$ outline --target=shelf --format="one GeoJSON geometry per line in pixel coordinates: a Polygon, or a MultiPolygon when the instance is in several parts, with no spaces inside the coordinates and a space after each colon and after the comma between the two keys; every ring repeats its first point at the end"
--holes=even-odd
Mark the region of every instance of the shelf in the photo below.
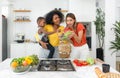
{"type": "Polygon", "coordinates": [[[68,12],[68,10],[59,10],[62,12],[68,12]]]}
{"type": "Polygon", "coordinates": [[[31,20],[14,20],[14,22],[31,22],[31,20]]]}
{"type": "Polygon", "coordinates": [[[14,12],[31,12],[31,10],[14,10],[14,12]]]}
{"type": "Polygon", "coordinates": [[[23,13],[19,16],[16,16],[15,14],[16,20],[15,18],[14,22],[31,22],[31,19],[30,21],[29,16],[24,15],[26,11],[27,12],[31,12],[31,10],[12,10],[15,12],[25,12],[23,13]],[[18,19],[18,17],[19,17],[19,18],[18,19]]]}

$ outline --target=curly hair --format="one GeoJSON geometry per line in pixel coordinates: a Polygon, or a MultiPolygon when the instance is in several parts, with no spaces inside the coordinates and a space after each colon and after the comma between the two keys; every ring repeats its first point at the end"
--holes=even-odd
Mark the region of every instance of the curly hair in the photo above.
{"type": "Polygon", "coordinates": [[[53,21],[53,16],[57,14],[58,15],[60,19],[60,23],[63,22],[64,18],[64,15],[58,10],[54,10],[50,11],[50,12],[46,14],[45,18],[46,20],[46,24],[54,24],[53,21]]]}

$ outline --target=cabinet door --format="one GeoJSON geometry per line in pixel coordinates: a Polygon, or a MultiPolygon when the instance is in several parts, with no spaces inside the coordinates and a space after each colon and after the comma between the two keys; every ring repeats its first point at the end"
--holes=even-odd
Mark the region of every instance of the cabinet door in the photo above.
{"type": "Polygon", "coordinates": [[[37,43],[29,43],[27,44],[26,42],[26,55],[30,55],[35,54],[39,56],[40,54],[41,46],[37,43]]]}
{"type": "Polygon", "coordinates": [[[25,49],[25,44],[24,43],[21,43],[17,44],[11,44],[10,47],[10,57],[13,58],[21,57],[26,56],[25,49]]]}

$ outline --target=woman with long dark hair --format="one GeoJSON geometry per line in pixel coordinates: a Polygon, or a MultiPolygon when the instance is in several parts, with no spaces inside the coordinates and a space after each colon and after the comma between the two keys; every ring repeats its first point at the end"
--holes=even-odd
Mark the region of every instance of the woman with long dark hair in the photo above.
{"type": "Polygon", "coordinates": [[[86,35],[86,30],[82,23],[78,23],[76,22],[76,18],[74,14],[72,13],[68,13],[66,16],[66,25],[67,25],[65,29],[65,33],[67,31],[71,31],[72,33],[73,34],[69,35],[69,39],[70,39],[73,46],[72,47],[72,51],[70,57],[71,58],[79,58],[85,60],[86,60],[87,56],[89,56],[89,49],[87,44],[86,35]]]}

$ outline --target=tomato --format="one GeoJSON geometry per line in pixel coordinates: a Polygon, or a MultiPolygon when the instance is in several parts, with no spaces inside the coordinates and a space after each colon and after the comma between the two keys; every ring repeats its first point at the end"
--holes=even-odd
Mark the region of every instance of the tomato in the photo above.
{"type": "Polygon", "coordinates": [[[76,59],[72,61],[77,65],[75,66],[87,66],[88,64],[88,62],[86,61],[76,59]]]}
{"type": "Polygon", "coordinates": [[[83,67],[84,66],[88,65],[88,62],[84,61],[82,63],[83,67]]]}
{"type": "Polygon", "coordinates": [[[16,62],[12,62],[11,65],[11,67],[16,68],[18,65],[18,63],[16,62]]]}
{"type": "Polygon", "coordinates": [[[82,63],[78,62],[77,64],[76,62],[76,66],[83,66],[82,63]]]}
{"type": "Polygon", "coordinates": [[[73,60],[74,63],[76,64],[80,61],[77,59],[73,60]]]}

